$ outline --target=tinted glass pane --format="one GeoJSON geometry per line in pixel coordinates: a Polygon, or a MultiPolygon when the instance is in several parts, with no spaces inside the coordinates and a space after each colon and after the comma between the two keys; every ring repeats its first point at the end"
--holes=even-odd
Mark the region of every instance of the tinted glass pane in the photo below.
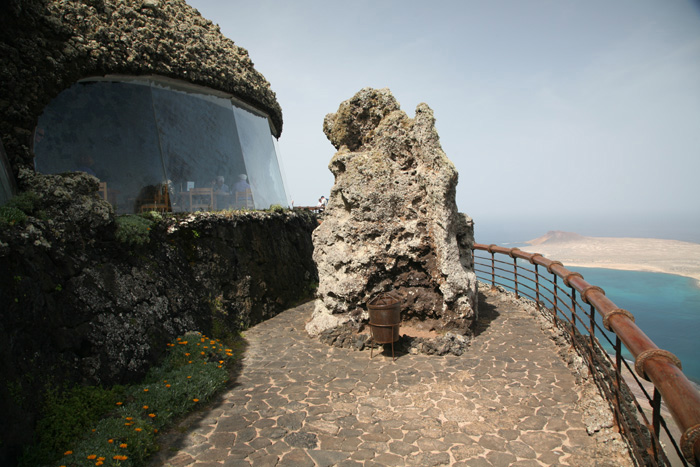
{"type": "Polygon", "coordinates": [[[153,103],[163,156],[167,175],[173,187],[171,198],[173,211],[216,210],[235,208],[235,195],[232,191],[232,185],[240,174],[245,174],[246,170],[238,140],[232,107],[230,100],[217,97],[166,89],[156,85],[153,89],[153,103]]]}
{"type": "Polygon", "coordinates": [[[81,170],[97,177],[101,181],[100,194],[115,206],[117,212],[217,210],[231,208],[267,208],[272,204],[288,205],[276,154],[267,118],[233,106],[229,99],[191,91],[186,87],[158,82],[133,80],[126,82],[99,81],[78,83],[62,93],[50,103],[40,118],[35,132],[34,147],[36,170],[45,173],[56,173],[81,170]]]}
{"type": "Polygon", "coordinates": [[[234,106],[234,112],[240,141],[247,170],[248,179],[253,193],[255,208],[260,209],[266,209],[275,203],[284,206],[288,205],[276,154],[267,118],[262,117],[241,108],[234,106]]]}
{"type": "Polygon", "coordinates": [[[0,140],[0,205],[4,204],[13,197],[14,183],[13,175],[2,143],[0,140]]]}
{"type": "Polygon", "coordinates": [[[155,191],[161,189],[164,177],[151,101],[151,91],[149,86],[109,82],[77,83],[56,97],[45,110],[39,119],[34,144],[36,170],[47,174],[81,170],[94,175],[106,184],[103,194],[121,213],[138,212],[143,205],[154,202],[155,191]]]}

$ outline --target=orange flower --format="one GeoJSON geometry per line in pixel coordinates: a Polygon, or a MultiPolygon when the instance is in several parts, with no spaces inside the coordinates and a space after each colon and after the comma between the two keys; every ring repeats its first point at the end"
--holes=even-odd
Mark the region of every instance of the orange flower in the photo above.
{"type": "Polygon", "coordinates": [[[172,386],[170,384],[166,384],[166,388],[170,388],[172,386]]]}
{"type": "Polygon", "coordinates": [[[199,353],[202,355],[205,355],[205,352],[203,351],[199,353]]]}
{"type": "Polygon", "coordinates": [[[155,418],[156,416],[157,415],[153,413],[149,413],[148,416],[151,418],[155,418]]]}
{"type": "Polygon", "coordinates": [[[221,360],[220,359],[219,364],[223,364],[224,362],[225,361],[221,360]]]}
{"type": "Polygon", "coordinates": [[[129,421],[133,420],[133,417],[126,417],[126,420],[129,421]]]}
{"type": "Polygon", "coordinates": [[[127,422],[123,425],[128,426],[130,426],[134,423],[132,422],[127,422]]]}
{"type": "Polygon", "coordinates": [[[190,356],[190,353],[185,353],[185,356],[190,356]]]}
{"type": "Polygon", "coordinates": [[[116,402],[117,407],[118,406],[120,406],[124,403],[120,402],[116,402]]]}
{"type": "Polygon", "coordinates": [[[109,444],[113,444],[114,440],[113,442],[113,439],[109,439],[108,442],[109,444]]]}
{"type": "Polygon", "coordinates": [[[191,359],[189,362],[188,360],[188,364],[192,364],[192,363],[191,359]]]}
{"type": "Polygon", "coordinates": [[[123,443],[118,446],[121,448],[127,448],[127,443],[123,443]]]}
{"type": "Polygon", "coordinates": [[[64,454],[66,456],[73,454],[73,451],[71,450],[67,450],[69,451],[65,451],[64,454]]]}
{"type": "Polygon", "coordinates": [[[181,345],[185,345],[189,342],[185,341],[180,341],[179,344],[181,345]]]}
{"type": "Polygon", "coordinates": [[[191,376],[187,376],[187,379],[191,379],[191,376]]]}
{"type": "Polygon", "coordinates": [[[142,391],[147,392],[150,390],[148,388],[143,388],[145,389],[142,391]]]}
{"type": "Polygon", "coordinates": [[[141,432],[142,430],[142,429],[138,427],[136,428],[135,429],[136,432],[141,432]]]}
{"type": "Polygon", "coordinates": [[[92,460],[96,459],[97,456],[93,454],[89,455],[87,457],[88,460],[92,460]]]}
{"type": "Polygon", "coordinates": [[[103,465],[103,461],[98,461],[94,464],[97,466],[99,466],[103,465]]]}
{"type": "Polygon", "coordinates": [[[101,457],[103,456],[97,458],[98,461],[102,461],[106,460],[106,457],[101,457]]]}
{"type": "Polygon", "coordinates": [[[195,398],[192,400],[195,402],[199,402],[199,399],[195,398]]]}
{"type": "Polygon", "coordinates": [[[154,433],[158,433],[158,429],[155,429],[154,427],[154,431],[153,429],[154,433]]]}
{"type": "Polygon", "coordinates": [[[120,461],[127,460],[128,458],[128,456],[122,455],[116,455],[112,457],[114,458],[112,459],[120,461]]]}
{"type": "Polygon", "coordinates": [[[143,408],[145,410],[147,410],[149,407],[150,406],[144,405],[143,408]]]}

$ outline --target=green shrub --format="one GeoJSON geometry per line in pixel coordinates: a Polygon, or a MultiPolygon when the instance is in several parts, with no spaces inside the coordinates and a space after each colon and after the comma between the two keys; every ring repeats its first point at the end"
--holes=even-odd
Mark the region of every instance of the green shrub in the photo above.
{"type": "Polygon", "coordinates": [[[46,418],[40,421],[37,431],[46,430],[43,444],[31,448],[24,457],[21,465],[63,465],[69,467],[103,465],[138,466],[145,465],[150,454],[157,449],[157,433],[170,425],[177,419],[201,406],[225,386],[229,377],[229,367],[240,355],[243,344],[227,347],[219,339],[212,339],[197,333],[189,333],[168,345],[168,355],[160,366],[152,368],[142,382],[108,391],[97,388],[80,388],[65,396],[53,396],[46,418]],[[94,398],[93,405],[85,405],[94,398]],[[38,457],[37,451],[41,451],[43,457],[38,457]],[[70,426],[70,431],[60,431],[70,426]]]}
{"type": "Polygon", "coordinates": [[[39,200],[39,196],[34,192],[28,191],[20,194],[14,197],[4,205],[0,207],[0,225],[13,225],[24,222],[27,219],[28,215],[34,215],[37,207],[39,200]]]}
{"type": "Polygon", "coordinates": [[[117,387],[107,390],[100,387],[76,387],[64,392],[51,388],[45,395],[43,415],[36,427],[37,443],[23,455],[21,466],[45,465],[52,462],[56,457],[57,453],[63,452],[64,446],[73,444],[91,427],[97,423],[104,413],[113,408],[121,389],[117,387]]]}
{"type": "Polygon", "coordinates": [[[5,225],[13,225],[24,222],[27,218],[27,215],[21,210],[15,207],[6,205],[0,207],[0,224],[5,225]]]}
{"type": "Polygon", "coordinates": [[[150,240],[149,234],[154,221],[138,215],[123,215],[117,217],[115,221],[117,225],[117,229],[115,235],[118,241],[131,245],[142,245],[148,243],[150,240]]]}

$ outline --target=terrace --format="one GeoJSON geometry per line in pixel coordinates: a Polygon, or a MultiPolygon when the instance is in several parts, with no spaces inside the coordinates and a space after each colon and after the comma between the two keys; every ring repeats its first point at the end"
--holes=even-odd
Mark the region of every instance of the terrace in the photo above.
{"type": "Polygon", "coordinates": [[[698,463],[699,396],[669,353],[658,349],[634,324],[630,313],[619,309],[605,297],[604,292],[555,261],[517,250],[478,244],[474,246],[479,284],[480,318],[468,353],[460,357],[400,353],[394,363],[389,353],[370,359],[369,353],[330,347],[308,338],[303,328],[313,309],[312,302],[287,311],[246,331],[248,346],[236,383],[207,411],[192,416],[164,439],[168,446],[154,460],[154,465],[201,465],[226,461],[227,465],[548,465],[686,465],[698,463]],[[637,359],[634,368],[620,356],[623,343],[637,359]],[[610,341],[616,351],[607,354],[598,339],[610,341]],[[601,325],[615,333],[611,341],[601,325]],[[529,268],[516,260],[528,260],[529,268]]]}

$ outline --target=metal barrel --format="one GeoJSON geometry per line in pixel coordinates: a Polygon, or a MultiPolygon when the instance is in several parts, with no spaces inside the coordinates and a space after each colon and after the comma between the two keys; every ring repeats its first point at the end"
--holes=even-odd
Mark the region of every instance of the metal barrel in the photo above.
{"type": "Polygon", "coordinates": [[[383,293],[368,302],[367,306],[369,313],[369,323],[374,342],[381,344],[396,342],[399,338],[400,314],[401,309],[399,300],[386,293],[383,293]]]}

